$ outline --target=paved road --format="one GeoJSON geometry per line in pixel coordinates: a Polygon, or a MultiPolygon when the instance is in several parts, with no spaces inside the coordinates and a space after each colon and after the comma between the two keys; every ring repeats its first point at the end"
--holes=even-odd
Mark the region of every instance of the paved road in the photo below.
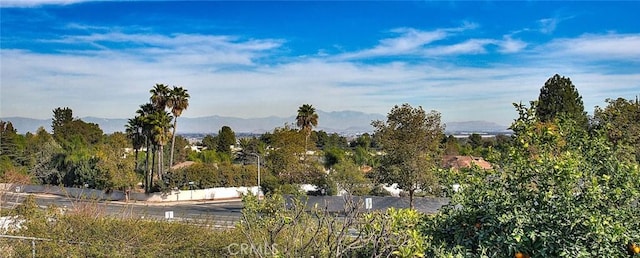
{"type": "MultiPolygon", "coordinates": [[[[106,214],[111,216],[122,217],[133,217],[153,219],[165,219],[166,212],[173,211],[173,220],[195,220],[201,222],[208,222],[213,221],[215,226],[222,227],[231,227],[241,218],[242,202],[238,201],[214,202],[195,202],[163,203],[152,203],[148,204],[138,203],[108,202],[100,202],[77,200],[76,199],[52,195],[34,195],[36,198],[36,202],[41,208],[45,208],[50,205],[69,210],[76,208],[93,207],[106,214]]],[[[12,208],[22,202],[27,195],[5,192],[0,201],[1,208],[12,208]]]]}
{"type": "MultiPolygon", "coordinates": [[[[42,208],[52,205],[69,210],[76,208],[94,207],[108,215],[119,217],[129,217],[164,220],[167,212],[173,212],[173,220],[187,220],[225,228],[232,227],[241,219],[242,201],[231,201],[221,202],[209,201],[205,202],[197,201],[162,203],[134,203],[95,201],[86,201],[54,195],[34,195],[38,205],[42,208]]],[[[344,198],[335,196],[309,196],[306,200],[308,209],[315,206],[322,207],[326,205],[328,210],[339,214],[344,211],[344,198]]],[[[372,201],[372,210],[384,210],[390,207],[403,208],[408,207],[408,198],[388,197],[370,197],[372,201]]],[[[426,213],[434,213],[450,201],[445,198],[415,198],[415,208],[419,211],[426,213]]],[[[23,201],[28,194],[5,192],[0,203],[3,208],[10,208],[14,207],[23,201]]],[[[364,197],[355,197],[357,201],[364,202],[364,197]]]]}

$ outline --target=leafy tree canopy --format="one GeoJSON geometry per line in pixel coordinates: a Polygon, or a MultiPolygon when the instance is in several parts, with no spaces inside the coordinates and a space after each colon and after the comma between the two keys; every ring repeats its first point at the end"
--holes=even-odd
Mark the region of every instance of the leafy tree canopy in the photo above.
{"type": "Polygon", "coordinates": [[[416,190],[435,190],[436,179],[433,172],[440,161],[439,156],[441,152],[439,147],[444,128],[441,122],[440,112],[432,111],[428,113],[420,107],[414,108],[407,103],[400,106],[395,106],[387,116],[387,121],[374,121],[375,134],[378,139],[384,154],[376,171],[376,177],[379,182],[391,184],[397,183],[399,187],[409,193],[411,207],[413,207],[413,196],[416,190]]]}

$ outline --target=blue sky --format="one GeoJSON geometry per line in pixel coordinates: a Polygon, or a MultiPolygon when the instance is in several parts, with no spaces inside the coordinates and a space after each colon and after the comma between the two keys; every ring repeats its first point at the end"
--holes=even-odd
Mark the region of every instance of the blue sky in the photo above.
{"type": "Polygon", "coordinates": [[[441,112],[443,122],[483,120],[509,125],[517,115],[511,103],[535,100],[545,81],[556,73],[571,78],[583,98],[586,110],[591,113],[596,105],[605,106],[604,99],[622,97],[631,99],[640,94],[640,22],[637,18],[640,1],[610,2],[579,1],[573,2],[502,1],[326,2],[267,1],[255,2],[100,2],[65,0],[42,0],[24,1],[0,0],[1,39],[0,66],[0,117],[19,116],[37,118],[50,118],[55,107],[71,107],[77,117],[132,118],[139,105],[148,101],[150,89],[157,83],[182,86],[191,93],[190,106],[182,116],[195,117],[214,115],[243,117],[292,116],[304,102],[324,111],[349,110],[385,114],[395,105],[405,103],[441,112]]]}

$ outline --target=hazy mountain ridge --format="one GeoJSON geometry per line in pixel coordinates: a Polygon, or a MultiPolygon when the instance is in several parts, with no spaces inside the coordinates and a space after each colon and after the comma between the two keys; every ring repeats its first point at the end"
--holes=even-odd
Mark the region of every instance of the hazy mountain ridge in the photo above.
{"type": "Polygon", "coordinates": [[[462,122],[450,122],[446,123],[445,131],[453,133],[456,132],[465,132],[469,133],[486,132],[505,132],[509,131],[507,126],[501,125],[493,122],[485,121],[464,121],[462,122]]]}
{"type": "MultiPolygon", "coordinates": [[[[178,117],[178,133],[217,133],[222,126],[228,126],[238,133],[254,133],[259,134],[271,131],[277,127],[283,127],[286,123],[295,127],[295,116],[285,117],[278,117],[274,116],[259,118],[248,118],[228,117],[215,115],[211,116],[194,118],[184,117],[178,117]]],[[[317,130],[347,134],[354,134],[374,131],[371,122],[375,120],[385,120],[386,116],[379,114],[372,114],[355,111],[335,111],[331,112],[317,111],[319,118],[317,130]]],[[[465,121],[463,122],[446,122],[446,129],[447,133],[464,132],[500,132],[507,131],[507,127],[489,121],[465,121]]],[[[51,119],[37,119],[21,117],[7,117],[0,120],[11,121],[14,127],[22,134],[29,132],[35,133],[40,126],[51,133],[51,119]]],[[[124,132],[128,119],[117,119],[90,117],[83,117],[82,121],[98,124],[105,133],[124,132]]]]}

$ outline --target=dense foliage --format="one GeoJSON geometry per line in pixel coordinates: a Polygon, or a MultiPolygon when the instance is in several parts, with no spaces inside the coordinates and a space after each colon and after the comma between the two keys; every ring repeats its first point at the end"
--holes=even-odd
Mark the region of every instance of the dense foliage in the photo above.
{"type": "Polygon", "coordinates": [[[455,195],[450,204],[430,220],[425,221],[424,235],[433,238],[433,245],[439,247],[432,250],[431,255],[455,254],[465,257],[486,257],[523,255],[534,257],[623,257],[628,254],[630,244],[640,242],[640,208],[637,203],[640,198],[640,170],[638,163],[619,160],[611,144],[606,138],[606,131],[595,130],[588,133],[571,119],[542,122],[536,116],[534,101],[531,108],[516,104],[520,116],[513,125],[515,143],[504,157],[503,167],[488,175],[477,170],[474,175],[482,175],[462,182],[462,191],[455,195]]]}
{"type": "Polygon", "coordinates": [[[204,219],[198,223],[176,222],[144,219],[130,216],[124,212],[118,216],[105,216],[103,207],[96,203],[77,202],[72,209],[62,212],[59,208],[51,207],[46,210],[39,210],[32,198],[28,198],[14,210],[17,218],[26,219],[23,229],[13,233],[22,236],[39,238],[32,245],[31,241],[25,240],[0,238],[0,248],[3,257],[31,257],[33,251],[37,257],[219,257],[228,255],[228,246],[233,243],[239,243],[243,241],[242,233],[236,229],[222,230],[207,227],[208,219],[204,219]]]}

